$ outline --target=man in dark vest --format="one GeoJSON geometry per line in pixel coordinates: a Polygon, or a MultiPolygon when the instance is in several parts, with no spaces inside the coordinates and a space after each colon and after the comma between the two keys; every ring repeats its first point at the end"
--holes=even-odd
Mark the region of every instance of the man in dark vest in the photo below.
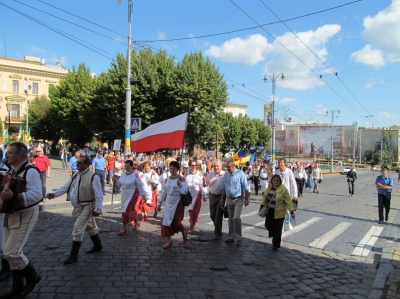
{"type": "Polygon", "coordinates": [[[99,216],[101,213],[103,202],[103,194],[99,176],[91,171],[89,168],[90,164],[90,157],[84,156],[80,156],[77,161],[78,172],[69,179],[64,186],[61,187],[53,193],[48,193],[47,198],[52,199],[67,193],[67,200],[70,201],[74,208],[73,211],[73,215],[77,217],[74,226],[72,234],[73,236],[73,242],[70,256],[64,262],[64,264],[69,264],[77,262],[77,258],[85,229],[89,234],[94,246],[86,253],[92,253],[102,251],[102,246],[97,227],[95,222],[94,217],[99,216]]]}
{"type": "Polygon", "coordinates": [[[12,278],[12,287],[9,292],[0,296],[0,298],[12,298],[20,296],[27,296],[41,279],[32,264],[24,254],[23,249],[37,221],[39,213],[39,203],[43,198],[41,182],[39,172],[36,167],[28,163],[28,148],[23,142],[12,142],[9,146],[7,153],[7,162],[10,168],[7,174],[14,180],[19,179],[26,187],[18,190],[5,187],[0,194],[0,201],[6,213],[4,224],[6,238],[3,253],[4,257],[10,265],[12,278]]]}

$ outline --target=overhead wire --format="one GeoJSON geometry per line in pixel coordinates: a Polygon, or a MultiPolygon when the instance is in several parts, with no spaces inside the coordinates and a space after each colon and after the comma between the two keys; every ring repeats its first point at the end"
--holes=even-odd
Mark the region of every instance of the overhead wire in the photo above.
{"type": "MultiPolygon", "coordinates": [[[[56,16],[50,13],[37,8],[33,6],[29,5],[17,0],[13,0],[13,1],[30,8],[31,9],[35,10],[47,15],[78,27],[93,33],[95,34],[111,40],[122,44],[127,45],[127,43],[125,43],[116,39],[100,33],[86,27],[67,20],[58,16],[56,16]]],[[[117,35],[121,35],[122,37],[122,33],[117,35]]],[[[45,3],[45,2],[38,0],[39,1],[45,3]]],[[[53,7],[55,6],[50,5],[53,7]]],[[[100,25],[95,24],[98,26],[100,25]]]]}
{"type": "Polygon", "coordinates": [[[325,66],[332,74],[336,75],[335,76],[341,83],[350,94],[364,110],[369,116],[371,114],[365,107],[358,99],[350,89],[338,75],[338,73],[329,66],[327,65],[325,61],[320,58],[314,51],[314,50],[309,47],[302,39],[299,35],[294,32],[286,23],[286,22],[282,21],[278,15],[266,4],[265,4],[263,0],[258,0],[280,21],[301,43],[325,66]]]}
{"type": "Polygon", "coordinates": [[[86,45],[84,41],[65,32],[61,30],[52,28],[51,26],[27,14],[21,11],[1,2],[0,3],[0,4],[17,13],[39,24],[56,33],[61,35],[70,40],[104,57],[111,60],[113,54],[109,53],[108,52],[86,42],[86,44],[90,45],[90,47],[86,45]],[[111,56],[108,56],[100,52],[103,52],[110,55],[111,56]]]}
{"type": "MultiPolygon", "coordinates": [[[[140,42],[146,43],[163,42],[188,40],[205,38],[209,37],[225,35],[239,32],[252,30],[257,29],[261,28],[260,27],[272,25],[280,23],[282,21],[275,21],[277,22],[272,22],[264,24],[258,24],[260,25],[250,27],[227,31],[223,32],[196,36],[176,38],[171,39],[153,40],[142,41],[140,42]]],[[[295,20],[321,13],[336,9],[362,1],[363,0],[356,0],[344,4],[332,7],[314,12],[305,14],[303,15],[290,18],[283,20],[286,22],[295,20]]]]}
{"type": "MultiPolygon", "coordinates": [[[[55,32],[60,34],[69,39],[76,42],[84,47],[97,53],[109,59],[112,59],[106,56],[91,48],[86,46],[80,42],[76,41],[73,36],[60,30],[53,29],[44,23],[32,17],[30,17],[26,14],[15,10],[9,7],[7,7],[38,23],[55,32]]],[[[40,2],[61,11],[83,20],[87,22],[109,31],[118,34],[123,35],[119,33],[108,28],[72,13],[65,10],[61,9],[42,0],[37,0],[40,2]]],[[[287,21],[293,20],[301,18],[315,14],[335,9],[358,2],[363,0],[358,0],[356,1],[348,2],[348,3],[323,10],[288,19],[284,21],[275,22],[270,24],[281,23],[287,21]]],[[[37,10],[55,17],[80,27],[89,31],[100,35],[107,38],[117,41],[117,40],[111,38],[96,32],[83,26],[74,23],[60,18],[56,16],[52,15],[41,10],[35,9],[37,10]]],[[[135,41],[134,44],[139,47],[144,48],[144,42],[135,41]]],[[[32,8],[31,6],[25,4],[15,0],[14,1],[32,8]]],[[[251,28],[259,28],[266,25],[259,25],[251,28]]],[[[210,34],[206,36],[220,35],[222,34],[210,34]]],[[[246,28],[238,31],[252,29],[250,28],[246,28]]],[[[91,46],[101,50],[101,49],[91,45],[91,46]]],[[[248,92],[243,94],[245,94],[249,96],[248,92]]],[[[190,37],[193,38],[200,38],[198,37],[190,37]]],[[[171,41],[169,40],[162,40],[165,41],[171,41]]],[[[173,40],[179,40],[178,38],[173,40]]],[[[120,42],[123,44],[127,44],[120,42]]]]}
{"type": "MultiPolygon", "coordinates": [[[[357,110],[341,95],[326,81],[323,77],[311,68],[299,57],[292,51],[286,47],[283,43],[272,34],[265,29],[265,28],[261,27],[261,29],[269,35],[272,39],[278,43],[294,57],[307,68],[311,72],[322,81],[323,81],[325,85],[349,106],[355,111],[357,110]]],[[[228,0],[235,6],[243,13],[254,22],[258,25],[258,22],[232,0],[228,0]]],[[[359,113],[358,113],[360,117],[364,118],[366,116],[359,113]]]]}

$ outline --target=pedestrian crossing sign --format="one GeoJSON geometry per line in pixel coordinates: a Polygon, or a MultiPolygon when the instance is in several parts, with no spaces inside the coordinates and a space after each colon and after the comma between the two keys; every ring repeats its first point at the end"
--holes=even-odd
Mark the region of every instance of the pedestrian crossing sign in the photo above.
{"type": "Polygon", "coordinates": [[[141,129],[141,118],[132,118],[131,121],[131,130],[134,131],[140,131],[141,129]]]}

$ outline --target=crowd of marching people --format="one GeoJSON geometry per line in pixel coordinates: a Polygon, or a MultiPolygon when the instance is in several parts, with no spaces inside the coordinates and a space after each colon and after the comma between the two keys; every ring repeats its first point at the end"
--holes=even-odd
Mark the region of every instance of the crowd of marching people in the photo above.
{"type": "Polygon", "coordinates": [[[69,173],[70,177],[63,186],[50,193],[46,193],[46,180],[50,175],[50,161],[39,146],[31,150],[23,142],[13,142],[7,149],[7,159],[2,161],[1,170],[7,179],[24,181],[26,189],[3,188],[0,195],[0,217],[7,225],[0,229],[0,246],[2,259],[1,280],[12,276],[13,282],[11,290],[0,298],[9,298],[28,295],[40,280],[40,276],[23,252],[23,248],[36,223],[39,212],[38,204],[45,199],[52,199],[65,194],[73,207],[73,215],[76,219],[72,231],[72,240],[71,251],[64,264],[76,264],[85,231],[89,234],[94,247],[85,252],[90,254],[100,252],[103,248],[95,218],[102,213],[103,197],[106,193],[106,188],[110,187],[112,194],[121,197],[121,225],[116,235],[121,238],[130,231],[140,229],[141,224],[149,217],[158,218],[159,212],[163,210],[161,224],[161,236],[165,238],[163,249],[171,248],[174,234],[178,233],[182,235],[182,245],[189,241],[188,235],[196,233],[202,205],[208,199],[209,203],[210,217],[214,224],[214,241],[222,240],[222,219],[228,217],[228,234],[225,243],[235,243],[239,248],[242,243],[241,211],[243,207],[249,205],[251,194],[263,196],[262,202],[268,209],[265,225],[272,239],[273,249],[277,250],[280,246],[284,222],[291,230],[291,219],[294,219],[298,201],[307,187],[318,193],[318,185],[323,179],[318,165],[311,165],[298,162],[294,164],[286,163],[286,159],[281,159],[274,165],[268,160],[249,162],[242,165],[233,159],[223,162],[217,159],[182,156],[147,155],[143,154],[125,157],[121,152],[109,150],[100,150],[95,154],[77,149],[68,161],[66,147],[60,147],[60,157],[63,163],[63,169],[69,173]],[[18,204],[14,206],[7,206],[11,199],[18,204]],[[186,230],[184,223],[185,212],[188,220],[186,230]]]}

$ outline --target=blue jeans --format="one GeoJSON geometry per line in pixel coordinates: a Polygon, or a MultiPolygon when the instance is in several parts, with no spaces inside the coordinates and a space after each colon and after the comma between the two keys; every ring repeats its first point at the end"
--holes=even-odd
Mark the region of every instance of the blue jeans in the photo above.
{"type": "Polygon", "coordinates": [[[114,174],[114,170],[108,170],[107,172],[106,183],[109,184],[110,184],[111,181],[114,174]]]}
{"type": "Polygon", "coordinates": [[[352,180],[348,182],[349,192],[350,195],[354,195],[354,185],[355,181],[353,180],[352,180]]]}
{"type": "Polygon", "coordinates": [[[99,175],[102,188],[102,192],[105,193],[105,174],[104,170],[101,170],[95,169],[95,173],[99,175]]]}

